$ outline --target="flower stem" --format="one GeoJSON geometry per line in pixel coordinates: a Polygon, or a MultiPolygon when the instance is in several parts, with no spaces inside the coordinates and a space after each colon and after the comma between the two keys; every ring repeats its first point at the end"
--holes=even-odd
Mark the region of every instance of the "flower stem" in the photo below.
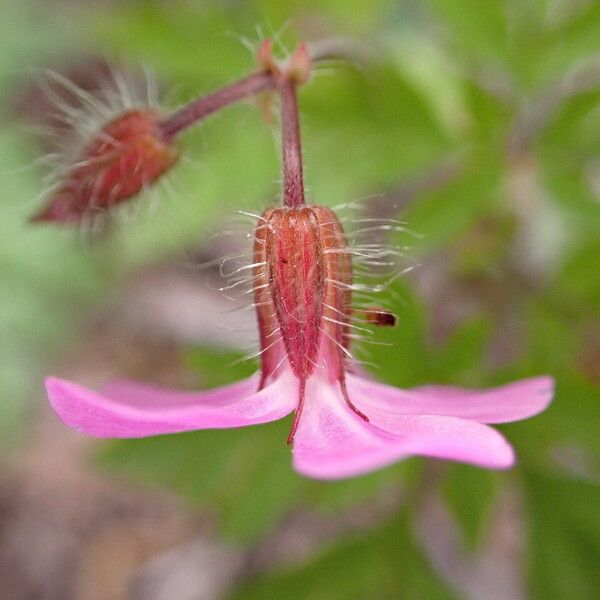
{"type": "Polygon", "coordinates": [[[283,169],[283,202],[288,207],[294,208],[305,204],[299,120],[296,89],[297,83],[293,78],[287,77],[280,81],[278,88],[281,104],[282,147],[283,169]]]}
{"type": "Polygon", "coordinates": [[[228,105],[240,100],[254,95],[259,92],[273,87],[275,83],[273,73],[266,71],[259,71],[220,89],[206,96],[193,101],[166,118],[161,124],[161,130],[166,139],[172,139],[190,126],[212,113],[228,105]]]}

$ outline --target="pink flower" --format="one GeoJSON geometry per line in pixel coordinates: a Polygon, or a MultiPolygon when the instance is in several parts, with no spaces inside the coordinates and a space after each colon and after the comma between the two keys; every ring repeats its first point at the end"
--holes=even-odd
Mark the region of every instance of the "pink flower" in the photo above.
{"type": "Polygon", "coordinates": [[[337,216],[329,209],[319,206],[303,206],[268,210],[261,217],[255,236],[253,285],[261,340],[261,374],[229,386],[196,393],[165,390],[125,381],[109,383],[99,394],[66,380],[47,378],[46,387],[54,410],[67,425],[87,434],[100,437],[141,437],[200,429],[241,427],[276,420],[296,411],[288,442],[293,443],[293,462],[297,471],[313,478],[334,479],[360,475],[412,455],[454,460],[493,469],[505,469],[515,464],[514,451],[502,435],[487,424],[515,421],[537,414],[549,405],[554,387],[550,377],[537,377],[482,391],[436,386],[402,390],[353,374],[348,356],[351,336],[352,255],[337,216]]]}
{"type": "MultiPolygon", "coordinates": [[[[367,423],[348,407],[338,387],[321,376],[311,378],[306,388],[305,408],[293,442],[293,460],[296,470],[307,476],[322,479],[335,479],[359,475],[385,466],[412,455],[418,455],[457,461],[493,469],[510,468],[516,461],[513,450],[504,437],[486,424],[509,422],[530,417],[545,409],[550,402],[553,384],[550,377],[536,377],[488,390],[476,391],[450,387],[432,386],[403,390],[348,374],[347,386],[356,406],[370,416],[367,423]]],[[[287,367],[273,382],[256,392],[259,380],[257,375],[232,385],[202,392],[185,392],[161,389],[127,381],[112,382],[100,394],[71,382],[48,377],[46,386],[53,408],[66,424],[86,434],[99,437],[132,438],[211,428],[227,428],[258,424],[283,418],[297,407],[298,381],[287,367]]]]}
{"type": "Polygon", "coordinates": [[[351,249],[339,220],[331,209],[317,205],[305,206],[296,86],[307,81],[310,69],[309,49],[302,44],[285,66],[269,62],[270,45],[266,45],[261,59],[268,65],[281,100],[284,208],[267,209],[259,219],[254,238],[251,282],[260,336],[261,374],[226,387],[195,393],[162,390],[130,382],[114,382],[99,394],[67,381],[51,378],[45,382],[52,406],[65,423],[84,433],[100,437],[141,437],[200,429],[241,427],[276,420],[295,412],[288,443],[293,444],[293,464],[300,473],[314,478],[335,479],[363,474],[414,454],[464,462],[496,470],[514,465],[514,452],[506,440],[487,424],[525,419],[547,408],[553,393],[553,383],[550,377],[538,377],[483,391],[433,386],[404,391],[353,374],[351,348],[355,315],[375,324],[393,324],[394,316],[373,307],[357,311],[352,302],[352,291],[365,289],[354,283],[353,258],[363,258],[366,266],[397,253],[368,245],[360,249],[351,249]]]}

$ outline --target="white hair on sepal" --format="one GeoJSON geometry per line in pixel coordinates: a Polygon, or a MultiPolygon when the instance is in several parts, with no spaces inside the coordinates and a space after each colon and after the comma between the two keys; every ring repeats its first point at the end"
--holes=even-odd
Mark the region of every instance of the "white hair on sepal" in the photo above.
{"type": "Polygon", "coordinates": [[[121,231],[126,229],[130,226],[151,219],[158,211],[160,206],[170,201],[178,195],[172,184],[177,175],[171,171],[163,175],[158,181],[151,185],[145,184],[142,190],[137,194],[134,202],[123,202],[110,205],[107,209],[96,210],[84,216],[78,224],[79,238],[84,242],[89,244],[103,239],[108,232],[114,229],[121,231]]]}
{"type": "Polygon", "coordinates": [[[350,371],[353,365],[377,367],[364,358],[370,357],[369,346],[393,346],[393,342],[378,339],[380,326],[395,326],[398,319],[389,303],[397,304],[394,283],[417,267],[418,263],[410,254],[410,239],[419,238],[418,234],[409,229],[406,222],[396,218],[373,215],[369,208],[368,201],[382,198],[377,195],[336,206],[332,209],[338,215],[349,247],[340,249],[326,249],[324,252],[346,254],[352,261],[352,282],[330,281],[338,289],[352,291],[352,304],[349,308],[351,326],[346,336],[351,344],[352,359],[345,353],[345,360],[350,371]],[[407,238],[405,243],[398,243],[400,238],[407,238]]]}
{"type": "Polygon", "coordinates": [[[377,293],[387,290],[392,282],[414,269],[418,264],[410,257],[409,246],[397,244],[392,238],[397,238],[400,233],[413,237],[419,237],[408,228],[405,222],[394,218],[365,215],[365,203],[361,200],[334,207],[343,214],[340,219],[348,245],[348,249],[330,250],[332,252],[347,253],[352,262],[353,274],[353,282],[350,288],[355,292],[370,292],[377,293]],[[350,214],[344,215],[349,210],[350,214]]]}
{"type": "MultiPolygon", "coordinates": [[[[378,340],[373,325],[394,325],[396,319],[382,294],[389,291],[393,283],[416,266],[410,258],[406,245],[401,246],[394,244],[391,238],[403,233],[413,234],[407,230],[405,223],[397,219],[371,216],[365,213],[364,203],[355,202],[343,208],[352,214],[342,215],[340,221],[350,245],[346,248],[338,248],[324,240],[324,253],[346,255],[352,260],[353,281],[328,279],[328,283],[341,290],[352,292],[352,301],[345,311],[328,303],[324,306],[331,312],[324,316],[320,328],[323,336],[334,344],[349,364],[370,364],[362,358],[366,351],[364,347],[370,344],[388,346],[390,342],[378,340]],[[327,326],[346,326],[346,339],[352,344],[343,344],[331,335],[327,326]]],[[[240,209],[235,216],[227,221],[211,239],[230,240],[224,244],[231,251],[224,256],[206,261],[203,266],[224,281],[210,288],[222,294],[231,302],[238,306],[231,311],[252,311],[260,307],[273,306],[272,299],[264,299],[257,305],[257,293],[270,293],[269,284],[264,281],[264,274],[256,272],[267,265],[263,259],[257,262],[253,248],[263,241],[260,233],[269,225],[262,213],[247,209],[240,209]]],[[[256,358],[272,346],[270,339],[281,340],[281,331],[277,326],[273,331],[269,330],[265,348],[261,351],[248,354],[247,358],[256,358]]],[[[332,225],[333,221],[321,223],[321,226],[332,225]]],[[[327,236],[336,234],[327,229],[327,236]]],[[[276,319],[274,312],[270,318],[276,319]]]]}
{"type": "Polygon", "coordinates": [[[238,305],[237,309],[255,308],[256,306],[250,297],[253,293],[258,275],[254,272],[255,268],[264,264],[255,262],[253,256],[253,249],[257,228],[256,222],[264,221],[263,216],[243,209],[236,211],[233,217],[229,217],[209,238],[209,243],[217,247],[223,247],[224,253],[217,257],[200,262],[195,261],[194,267],[208,273],[206,284],[211,291],[220,293],[229,301],[238,305]],[[215,276],[219,279],[218,283],[210,282],[215,276]]]}

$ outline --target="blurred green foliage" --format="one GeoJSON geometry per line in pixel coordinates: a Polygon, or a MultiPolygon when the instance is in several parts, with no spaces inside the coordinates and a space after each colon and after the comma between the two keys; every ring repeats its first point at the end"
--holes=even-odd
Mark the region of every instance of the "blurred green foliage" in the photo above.
{"type": "MultiPolygon", "coordinates": [[[[281,33],[288,49],[300,38],[321,35],[353,35],[371,45],[376,60],[366,68],[342,66],[318,75],[301,93],[306,174],[310,197],[331,205],[386,192],[398,215],[421,237],[407,241],[416,260],[442,265],[452,287],[444,304],[468,307],[441,342],[430,335],[443,307],[427,301],[404,281],[393,284],[387,296],[399,317],[399,328],[377,333],[377,339],[394,345],[369,349],[379,377],[400,387],[438,381],[464,385],[487,385],[546,372],[557,378],[557,399],[547,412],[533,420],[502,427],[517,449],[521,462],[513,473],[493,474],[461,466],[446,468],[442,493],[462,532],[465,546],[476,553],[503,486],[522,491],[526,501],[529,592],[535,600],[592,598],[600,587],[600,345],[600,6],[596,1],[526,0],[327,1],[177,2],[127,2],[102,9],[82,4],[48,32],[31,23],[31,13],[10,2],[8,35],[1,35],[3,97],[7,98],[13,73],[81,47],[127,64],[144,63],[176,90],[169,99],[173,105],[234,78],[251,67],[253,58],[240,41],[281,33]],[[506,330],[518,349],[490,359],[494,343],[506,330]]],[[[13,125],[0,132],[1,195],[0,386],[3,428],[13,429],[12,418],[53,352],[66,346],[77,316],[115,282],[119,273],[189,247],[208,235],[232,208],[261,207],[277,196],[278,150],[258,111],[241,105],[209,121],[184,141],[195,166],[180,168],[175,192],[157,211],[114,233],[110,242],[90,248],[66,232],[24,226],[41,183],[37,174],[17,170],[34,155],[13,125]]],[[[246,544],[262,537],[299,506],[332,515],[366,506],[387,490],[401,489],[407,498],[383,526],[333,543],[309,562],[244,583],[234,598],[455,598],[434,572],[418,546],[412,519],[423,480],[421,460],[413,460],[355,480],[327,484],[305,480],[291,470],[285,441],[287,421],[242,431],[213,431],[114,443],[103,452],[101,463],[149,484],[169,486],[190,501],[216,513],[224,533],[246,544]]],[[[211,348],[194,348],[188,352],[188,363],[208,387],[235,380],[254,366],[218,369],[237,357],[211,348]]],[[[32,3],[40,14],[53,18],[43,4],[32,3]]]]}
{"type": "Polygon", "coordinates": [[[236,600],[250,600],[266,598],[289,598],[293,600],[308,598],[318,598],[338,600],[357,600],[364,598],[387,600],[402,598],[437,600],[451,600],[459,598],[432,571],[419,549],[410,543],[410,531],[408,515],[402,512],[389,522],[366,535],[343,540],[331,548],[326,549],[306,565],[261,577],[241,589],[231,597],[236,600]]]}

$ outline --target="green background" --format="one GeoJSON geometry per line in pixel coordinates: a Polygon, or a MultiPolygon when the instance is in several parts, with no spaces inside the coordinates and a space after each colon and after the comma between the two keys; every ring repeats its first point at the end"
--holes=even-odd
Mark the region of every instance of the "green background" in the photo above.
{"type": "MultiPolygon", "coordinates": [[[[4,2],[0,31],[0,90],[4,111],[0,137],[0,428],[3,454],[10,456],[35,435],[31,425],[43,401],[41,381],[45,373],[66,368],[90,327],[90,314],[107,309],[132,278],[156,265],[182,264],[188,251],[210,247],[211,236],[236,209],[258,210],[277,200],[279,171],[278,144],[256,108],[245,103],[209,120],[183,138],[188,163],[177,166],[174,189],[154,212],[119,224],[101,239],[90,242],[85,233],[26,224],[43,186],[43,170],[31,166],[42,151],[16,107],[38,68],[67,69],[79,56],[104,57],[128,70],[147,65],[157,76],[169,108],[247,73],[255,60],[242,39],[254,44],[281,32],[280,54],[302,39],[349,35],[365,45],[370,58],[356,67],[334,62],[300,91],[308,198],[331,206],[368,197],[419,235],[397,237],[419,268],[390,287],[387,300],[400,318],[397,329],[374,332],[376,339],[393,345],[369,349],[378,378],[402,387],[431,382],[483,387],[542,373],[556,377],[556,402],[538,418],[500,428],[516,448],[520,461],[514,471],[497,473],[415,459],[349,482],[323,483],[306,480],[292,472],[285,442],[288,421],[245,430],[203,432],[102,445],[86,464],[127,486],[170,489],[216,524],[214,534],[248,553],[295,515],[309,514],[333,523],[346,513],[373,515],[359,526],[343,527],[312,551],[281,568],[256,569],[235,580],[224,597],[305,599],[398,598],[477,598],[439,565],[423,538],[425,506],[438,501],[455,527],[468,570],[492,543],[507,496],[520,505],[516,529],[522,552],[513,562],[526,599],[595,598],[600,588],[600,129],[600,4],[592,0],[426,0],[203,2],[132,2],[4,2]]],[[[209,387],[233,381],[256,368],[252,363],[223,368],[245,352],[198,337],[194,342],[175,340],[177,361],[195,386],[209,387]]]]}

